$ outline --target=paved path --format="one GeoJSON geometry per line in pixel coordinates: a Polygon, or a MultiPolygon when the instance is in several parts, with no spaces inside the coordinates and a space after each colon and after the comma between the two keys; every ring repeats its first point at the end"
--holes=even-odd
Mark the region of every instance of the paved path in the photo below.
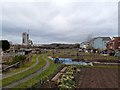
{"type": "MultiPolygon", "coordinates": [[[[8,85],[4,87],[3,86],[3,90],[5,88],[11,88],[25,82],[33,78],[41,73],[48,68],[50,64],[48,60],[46,60],[46,65],[35,73],[30,75],[30,76],[27,77],[15,82],[8,85]]],[[[38,58],[37,57],[37,59],[38,59],[38,58]]]]}
{"type": "MultiPolygon", "coordinates": [[[[15,75],[26,71],[36,66],[39,62],[38,58],[37,60],[36,58],[36,63],[31,66],[20,71],[12,74],[2,74],[2,79],[15,75]]],[[[1,81],[1,77],[0,79],[1,81]]]]}

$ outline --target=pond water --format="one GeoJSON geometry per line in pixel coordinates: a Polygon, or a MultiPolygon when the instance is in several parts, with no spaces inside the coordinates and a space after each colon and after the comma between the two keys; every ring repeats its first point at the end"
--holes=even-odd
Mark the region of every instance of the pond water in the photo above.
{"type": "MultiPolygon", "coordinates": [[[[87,63],[82,61],[76,62],[77,61],[72,61],[72,59],[70,58],[59,58],[59,61],[64,64],[71,65],[75,64],[76,65],[85,65],[83,66],[89,65],[93,66],[92,62],[87,63]]],[[[56,59],[54,58],[49,58],[54,61],[56,59]]]]}

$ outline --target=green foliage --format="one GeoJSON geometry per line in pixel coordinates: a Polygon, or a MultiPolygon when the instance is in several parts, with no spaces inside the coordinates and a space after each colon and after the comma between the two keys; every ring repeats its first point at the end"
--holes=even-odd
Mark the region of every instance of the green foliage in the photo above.
{"type": "MultiPolygon", "coordinates": [[[[46,62],[45,61],[46,57],[44,60],[42,57],[39,57],[39,63],[34,67],[24,72],[11,76],[3,79],[2,82],[2,86],[5,86],[11,83],[15,82],[24,78],[34,73],[44,66],[45,66],[46,62]]],[[[39,55],[35,55],[35,57],[34,55],[32,59],[36,59],[38,56],[39,55]]]]}
{"type": "Polygon", "coordinates": [[[10,47],[10,43],[6,40],[1,40],[0,43],[0,49],[1,47],[3,51],[5,51],[9,49],[10,47]]]}
{"type": "Polygon", "coordinates": [[[12,64],[19,62],[24,62],[26,60],[26,56],[24,55],[16,55],[13,59],[12,64]]]}
{"type": "Polygon", "coordinates": [[[78,43],[77,42],[74,46],[74,48],[80,48],[80,44],[78,43]]]}
{"type": "MultiPolygon", "coordinates": [[[[21,71],[22,70],[26,69],[35,64],[36,63],[36,59],[32,59],[31,61],[27,62],[22,66],[18,68],[13,68],[15,69],[9,70],[9,71],[4,73],[4,72],[1,74],[13,74],[21,71]]],[[[36,57],[35,56],[34,54],[32,58],[36,57]]],[[[10,64],[11,66],[11,63],[10,64]]]]}
{"type": "Polygon", "coordinates": [[[66,88],[69,89],[75,88],[74,74],[74,71],[72,66],[68,66],[67,71],[66,73],[62,75],[61,79],[58,79],[57,83],[58,81],[58,86],[61,90],[66,88]]]}

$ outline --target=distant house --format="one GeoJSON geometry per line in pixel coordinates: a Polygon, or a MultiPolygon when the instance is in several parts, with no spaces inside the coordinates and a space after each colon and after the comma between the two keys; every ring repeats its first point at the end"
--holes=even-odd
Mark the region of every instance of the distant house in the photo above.
{"type": "Polygon", "coordinates": [[[88,42],[84,42],[80,43],[80,48],[84,48],[84,49],[88,48],[89,44],[88,42]]]}
{"type": "Polygon", "coordinates": [[[112,39],[109,37],[95,37],[97,38],[93,38],[93,39],[89,41],[89,47],[96,49],[107,49],[107,47],[106,47],[108,42],[112,39]]]}
{"type": "Polygon", "coordinates": [[[113,37],[112,40],[107,43],[107,48],[113,50],[120,49],[120,37],[113,37]]]}

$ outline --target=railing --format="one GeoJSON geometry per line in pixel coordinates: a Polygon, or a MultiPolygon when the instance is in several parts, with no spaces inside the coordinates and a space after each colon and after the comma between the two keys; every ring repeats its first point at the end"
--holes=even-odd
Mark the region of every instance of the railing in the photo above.
{"type": "Polygon", "coordinates": [[[11,65],[5,68],[2,68],[2,72],[6,71],[11,68],[15,67],[19,67],[20,62],[18,62],[16,63],[11,65]]]}

